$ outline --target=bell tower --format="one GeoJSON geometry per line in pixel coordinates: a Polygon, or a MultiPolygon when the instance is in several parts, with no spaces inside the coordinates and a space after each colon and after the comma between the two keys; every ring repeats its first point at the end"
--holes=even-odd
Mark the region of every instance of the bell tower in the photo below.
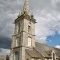
{"type": "Polygon", "coordinates": [[[11,50],[10,56],[10,60],[25,60],[25,50],[26,48],[31,49],[34,47],[35,47],[35,24],[36,22],[33,15],[31,14],[30,13],[28,4],[28,0],[25,0],[25,2],[22,10],[21,13],[20,12],[17,18],[17,20],[16,18],[14,22],[15,26],[14,33],[12,37],[11,50]]]}

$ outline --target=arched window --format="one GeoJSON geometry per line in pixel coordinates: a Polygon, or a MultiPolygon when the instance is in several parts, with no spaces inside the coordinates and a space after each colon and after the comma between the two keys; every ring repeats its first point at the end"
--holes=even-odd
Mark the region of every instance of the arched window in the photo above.
{"type": "Polygon", "coordinates": [[[20,31],[20,24],[19,22],[16,26],[17,33],[21,32],[20,31]]]}
{"type": "Polygon", "coordinates": [[[15,52],[15,60],[19,60],[19,52],[15,52]]]}
{"type": "Polygon", "coordinates": [[[17,30],[19,34],[20,31],[20,23],[18,23],[17,30]]]}
{"type": "Polygon", "coordinates": [[[16,38],[16,48],[18,45],[18,40],[16,38]]]}
{"type": "Polygon", "coordinates": [[[9,60],[9,56],[7,54],[6,59],[7,60],[9,60]]]}
{"type": "Polygon", "coordinates": [[[17,48],[18,45],[19,47],[19,38],[16,38],[15,44],[17,48]]]}
{"type": "Polygon", "coordinates": [[[53,53],[53,60],[55,60],[55,53],[53,53]]]}
{"type": "Polygon", "coordinates": [[[32,43],[32,41],[31,37],[28,37],[28,47],[31,47],[32,43]]]}

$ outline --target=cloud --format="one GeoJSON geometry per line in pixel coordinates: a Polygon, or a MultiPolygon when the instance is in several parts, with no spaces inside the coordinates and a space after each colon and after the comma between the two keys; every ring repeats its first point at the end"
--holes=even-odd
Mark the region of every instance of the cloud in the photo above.
{"type": "Polygon", "coordinates": [[[0,36],[0,48],[10,49],[11,45],[11,40],[13,39],[6,37],[4,37],[0,36]]]}
{"type": "Polygon", "coordinates": [[[7,36],[5,37],[10,37],[11,38],[13,31],[14,24],[13,24],[16,17],[17,19],[17,15],[19,11],[19,10],[22,6],[20,5],[22,5],[22,1],[18,0],[20,1],[15,0],[11,1],[13,0],[2,0],[4,1],[0,0],[0,35],[5,36],[3,37],[7,36]]]}
{"type": "MultiPolygon", "coordinates": [[[[47,37],[50,36],[52,36],[56,34],[57,31],[59,35],[60,33],[60,17],[59,19],[60,14],[59,13],[55,11],[54,12],[50,11],[52,12],[47,12],[46,10],[42,10],[39,16],[37,17],[35,18],[37,18],[37,22],[38,22],[36,25],[36,30],[37,28],[36,33],[38,39],[38,36],[43,39],[40,40],[39,38],[40,42],[45,40],[46,41],[47,41],[47,37]],[[46,39],[44,39],[45,36],[46,39]]],[[[44,43],[44,42],[43,41],[43,43],[44,43]]]]}
{"type": "Polygon", "coordinates": [[[56,45],[55,47],[60,49],[60,45],[56,45]]]}
{"type": "Polygon", "coordinates": [[[10,49],[6,49],[0,48],[0,55],[9,55],[10,53],[10,49]]]}
{"type": "MultiPolygon", "coordinates": [[[[36,36],[37,40],[38,40],[43,43],[46,43],[47,41],[47,37],[50,36],[57,34],[56,33],[57,30],[58,34],[60,34],[60,0],[39,0],[39,2],[36,1],[38,0],[31,0],[33,1],[30,0],[29,5],[30,3],[30,10],[33,12],[37,22],[39,23],[36,23],[36,36]]],[[[10,45],[9,45],[12,39],[12,36],[14,28],[14,24],[13,23],[15,19],[16,19],[18,14],[22,9],[24,0],[12,0],[14,1],[10,0],[0,0],[0,41],[2,41],[0,45],[1,49],[3,47],[4,48],[8,48],[9,46],[10,49],[10,45]],[[7,43],[6,45],[6,40],[7,41],[10,41],[8,42],[7,43]],[[5,41],[5,46],[4,44],[5,41]],[[7,45],[8,47],[6,47],[7,45]]]]}

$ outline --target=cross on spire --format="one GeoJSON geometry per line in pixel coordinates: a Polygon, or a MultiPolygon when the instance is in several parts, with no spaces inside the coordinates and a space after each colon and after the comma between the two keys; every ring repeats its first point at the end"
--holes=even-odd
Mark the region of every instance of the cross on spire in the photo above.
{"type": "Polygon", "coordinates": [[[25,1],[22,12],[20,13],[25,14],[23,13],[29,14],[29,11],[28,0],[25,0],[25,1]]]}

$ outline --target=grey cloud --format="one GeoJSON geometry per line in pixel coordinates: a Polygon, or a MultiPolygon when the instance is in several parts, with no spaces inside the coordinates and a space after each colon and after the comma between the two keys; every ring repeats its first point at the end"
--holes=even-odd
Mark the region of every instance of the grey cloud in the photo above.
{"type": "Polygon", "coordinates": [[[0,47],[0,52],[2,52],[1,48],[0,47]]]}
{"type": "Polygon", "coordinates": [[[58,0],[59,1],[51,0],[38,0],[40,1],[34,0],[31,2],[31,0],[30,1],[30,8],[31,8],[33,12],[35,12],[36,15],[38,11],[40,14],[42,10],[46,10],[47,12],[51,12],[55,11],[60,13],[60,1],[58,0]],[[54,3],[51,2],[54,1],[54,3]]]}
{"type": "Polygon", "coordinates": [[[50,6],[51,2],[50,0],[38,0],[40,1],[34,0],[31,2],[31,0],[30,1],[30,6],[31,6],[33,10],[34,7],[36,11],[37,7],[38,9],[42,9],[43,7],[43,9],[47,7],[48,6],[50,6]]]}
{"type": "MultiPolygon", "coordinates": [[[[2,43],[1,44],[3,44],[5,42],[5,46],[3,45],[0,46],[0,47],[4,47],[7,48],[11,46],[8,46],[10,43],[9,42],[12,42],[10,41],[13,38],[11,37],[12,36],[13,30],[14,29],[14,25],[12,24],[17,16],[18,12],[20,12],[22,10],[22,7],[24,3],[24,0],[0,0],[0,40],[2,43]],[[7,44],[8,47],[6,47],[6,42],[5,41],[8,41],[7,44]],[[4,39],[3,38],[4,38],[4,39]],[[9,43],[9,44],[8,43],[9,43]]],[[[39,18],[37,17],[39,15],[41,17],[41,13],[43,9],[45,11],[47,12],[47,15],[48,13],[52,13],[52,11],[55,11],[56,10],[56,12],[60,12],[59,10],[60,10],[59,6],[60,6],[59,2],[57,3],[56,4],[55,7],[53,6],[54,4],[52,4],[52,0],[29,0],[30,1],[29,4],[30,4],[30,10],[35,14],[36,18],[39,18]]],[[[38,20],[37,20],[38,21],[38,20]]]]}
{"type": "MultiPolygon", "coordinates": [[[[5,37],[1,37],[0,35],[0,48],[3,48],[10,49],[11,43],[11,38],[5,37]]],[[[1,51],[1,50],[0,49],[0,51],[1,51]]]]}
{"type": "Polygon", "coordinates": [[[56,5],[56,8],[55,9],[60,12],[60,3],[59,1],[56,5]]]}
{"type": "Polygon", "coordinates": [[[0,48],[0,55],[10,55],[10,49],[0,48]]]}
{"type": "Polygon", "coordinates": [[[10,33],[11,36],[13,29],[14,28],[12,28],[13,26],[12,22],[13,24],[12,18],[10,21],[10,19],[6,14],[4,18],[3,16],[0,21],[0,35],[4,35],[3,36],[7,34],[8,34],[7,36],[9,36],[10,33]]]}
{"type": "Polygon", "coordinates": [[[12,0],[14,1],[10,0],[0,0],[0,7],[1,9],[0,10],[2,10],[6,12],[7,11],[12,11],[10,10],[14,11],[19,10],[22,4],[22,1],[18,1],[21,3],[19,5],[17,0],[12,0]]]}

